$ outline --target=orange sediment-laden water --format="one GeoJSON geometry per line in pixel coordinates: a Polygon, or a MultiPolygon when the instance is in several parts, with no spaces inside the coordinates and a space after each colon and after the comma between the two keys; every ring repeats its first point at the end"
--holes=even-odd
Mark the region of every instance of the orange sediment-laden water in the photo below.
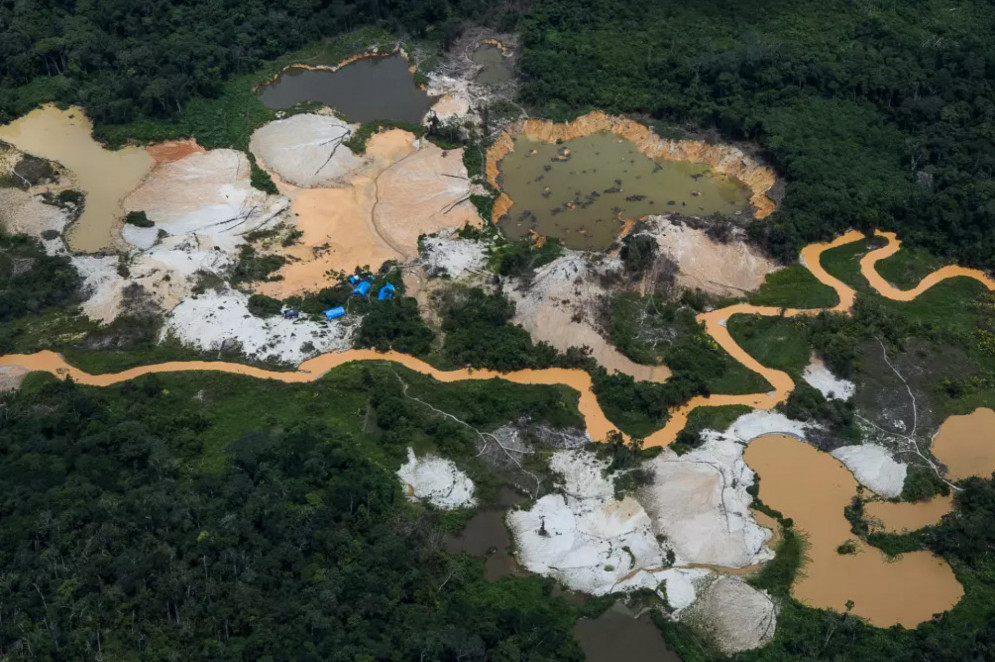
{"type": "Polygon", "coordinates": [[[946,465],[948,477],[955,480],[971,477],[990,478],[995,469],[995,411],[987,408],[979,408],[970,414],[961,416],[951,416],[940,427],[933,441],[931,449],[936,458],[946,465]]]}
{"type": "MultiPolygon", "coordinates": [[[[312,381],[328,370],[352,361],[377,360],[393,361],[444,382],[498,378],[521,384],[562,384],[580,392],[580,412],[584,416],[589,437],[596,440],[604,439],[608,432],[616,430],[598,405],[589,375],[582,370],[554,368],[500,373],[488,370],[469,370],[442,371],[417,358],[396,352],[377,353],[371,350],[349,350],[344,352],[324,354],[301,364],[296,372],[270,371],[238,363],[193,361],[168,363],[137,367],[120,373],[91,375],[69,365],[60,355],[50,352],[41,352],[31,355],[11,355],[0,357],[0,365],[19,365],[64,376],[70,375],[80,383],[103,386],[134,378],[143,374],[182,371],[219,371],[295,383],[312,381]]],[[[816,314],[826,310],[845,313],[853,306],[856,291],[822,269],[820,258],[825,251],[861,240],[865,235],[854,230],[830,242],[811,244],[801,251],[801,261],[819,281],[835,290],[840,301],[831,308],[809,309],[787,309],[746,304],[737,304],[699,315],[698,320],[705,325],[708,335],[735,359],[767,380],[772,385],[769,391],[754,394],[700,396],[671,411],[668,424],[645,439],[646,447],[669,445],[684,426],[691,410],[706,406],[741,405],[767,410],[784,401],[794,388],[794,382],[787,373],[763,365],[739,346],[725,327],[727,320],[734,315],[746,314],[787,317],[816,314]]],[[[869,253],[861,262],[862,273],[873,285],[882,280],[874,270],[874,263],[896,252],[891,246],[897,241],[894,234],[877,232],[890,243],[869,253]]],[[[948,277],[963,276],[974,278],[995,290],[995,281],[974,270],[953,270],[949,267],[944,269],[948,277]]],[[[913,290],[921,292],[941,280],[928,276],[913,290]]],[[[885,296],[901,300],[902,292],[889,285],[880,291],[885,296]]]]}
{"type": "Polygon", "coordinates": [[[792,586],[793,597],[808,605],[842,612],[849,611],[879,627],[889,627],[896,624],[913,627],[954,606],[963,595],[963,589],[950,567],[943,559],[929,552],[910,552],[892,560],[877,549],[858,542],[856,554],[840,554],[836,548],[854,537],[842,512],[856,493],[857,483],[850,471],[834,458],[799,440],[783,435],[765,435],[751,442],[744,454],[745,461],[762,477],[759,495],[767,505],[783,512],[807,539],[806,564],[792,586]]]}
{"type": "MultiPolygon", "coordinates": [[[[890,561],[877,549],[858,544],[858,554],[839,554],[836,548],[854,537],[842,512],[856,493],[857,484],[850,472],[834,458],[788,436],[768,435],[752,442],[746,452],[746,461],[763,477],[761,496],[767,504],[786,513],[807,536],[810,547],[803,575],[792,588],[795,597],[807,605],[845,611],[852,600],[851,612],[883,627],[899,624],[912,627],[953,606],[964,592],[947,563],[928,552],[913,552],[890,561]]],[[[578,407],[590,438],[601,441],[615,428],[601,409],[594,394],[590,376],[583,370],[558,368],[500,373],[488,370],[440,370],[419,359],[402,353],[353,350],[322,355],[301,364],[296,371],[278,372],[237,363],[200,361],[174,362],[133,368],[119,373],[92,375],[68,364],[62,356],[51,351],[0,357],[0,366],[17,366],[73,379],[87,385],[108,386],[146,374],[189,371],[216,371],[293,383],[308,383],[342,364],[357,361],[391,361],[443,382],[498,378],[518,384],[568,386],[580,394],[578,407]]],[[[726,328],[727,319],[737,314],[800,316],[816,314],[824,310],[848,314],[856,297],[853,289],[827,273],[820,264],[822,252],[863,239],[862,233],[850,232],[829,243],[813,244],[802,249],[801,261],[818,280],[836,291],[839,302],[829,309],[787,309],[739,304],[699,315],[709,336],[740,363],[764,377],[772,387],[764,393],[699,397],[672,411],[667,425],[646,439],[646,446],[666,446],[674,440],[692,410],[701,406],[744,405],[758,409],[770,409],[787,398],[795,384],[787,373],[764,366],[736,343],[726,328]]],[[[877,233],[889,242],[861,259],[861,273],[882,296],[897,300],[909,300],[947,277],[970,277],[995,290],[995,282],[978,271],[948,267],[928,276],[911,291],[897,290],[875,272],[876,262],[897,252],[898,241],[892,233],[877,233]]],[[[887,530],[915,529],[934,522],[951,508],[949,499],[922,504],[868,504],[868,515],[880,521],[887,530]]],[[[942,435],[937,437],[937,456],[958,476],[956,453],[966,435],[942,435]]],[[[985,463],[971,458],[963,471],[975,474],[995,468],[995,455],[982,443],[985,463]]],[[[961,457],[973,458],[971,446],[961,457]]]]}

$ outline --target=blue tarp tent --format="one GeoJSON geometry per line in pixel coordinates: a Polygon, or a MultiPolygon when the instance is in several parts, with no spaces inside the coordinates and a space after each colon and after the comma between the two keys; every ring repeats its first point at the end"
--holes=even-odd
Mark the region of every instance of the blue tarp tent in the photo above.
{"type": "Polygon", "coordinates": [[[365,296],[368,294],[371,288],[371,282],[364,280],[358,284],[352,292],[354,295],[365,296]]]}
{"type": "Polygon", "coordinates": [[[360,278],[358,275],[352,275],[348,277],[348,282],[353,285],[355,285],[358,281],[359,283],[360,278]]]}
{"type": "Polygon", "coordinates": [[[325,317],[329,320],[337,318],[342,316],[346,313],[344,307],[340,306],[338,307],[332,308],[324,311],[325,317]]]}
{"type": "Polygon", "coordinates": [[[394,295],[395,291],[395,287],[390,283],[386,283],[379,291],[378,296],[378,300],[392,299],[394,295]]]}

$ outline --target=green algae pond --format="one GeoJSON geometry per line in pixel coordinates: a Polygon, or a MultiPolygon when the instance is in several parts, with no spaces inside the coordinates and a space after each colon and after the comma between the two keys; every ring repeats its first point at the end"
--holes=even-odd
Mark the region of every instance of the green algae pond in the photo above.
{"type": "Polygon", "coordinates": [[[631,142],[607,133],[599,133],[556,144],[537,142],[523,135],[515,139],[515,149],[500,161],[499,187],[515,202],[500,222],[500,228],[512,239],[522,238],[534,231],[540,235],[558,238],[569,248],[579,250],[602,250],[610,247],[619,234],[626,220],[639,219],[651,214],[675,212],[691,216],[735,215],[749,210],[749,190],[742,182],[714,171],[706,164],[652,159],[639,152],[631,142]]]}

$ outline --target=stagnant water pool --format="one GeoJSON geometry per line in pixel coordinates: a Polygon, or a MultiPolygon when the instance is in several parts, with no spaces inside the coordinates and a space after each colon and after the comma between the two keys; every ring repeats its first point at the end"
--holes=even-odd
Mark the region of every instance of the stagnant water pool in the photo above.
{"type": "Polygon", "coordinates": [[[511,81],[513,73],[509,64],[509,60],[498,47],[490,44],[482,44],[473,52],[471,59],[474,63],[483,67],[475,77],[475,81],[483,85],[495,86],[511,81]]]}
{"type": "Polygon", "coordinates": [[[505,233],[512,239],[523,238],[533,230],[541,235],[558,238],[569,248],[580,250],[602,250],[608,248],[619,234],[625,220],[641,218],[654,213],[678,212],[692,216],[732,215],[749,209],[749,189],[736,179],[717,173],[705,164],[651,159],[638,151],[631,142],[607,133],[598,133],[557,144],[541,143],[522,135],[515,139],[515,149],[500,161],[499,188],[515,202],[500,223],[505,233]]]}
{"type": "Polygon", "coordinates": [[[376,120],[390,120],[419,124],[431,105],[431,99],[416,83],[407,61],[398,54],[386,57],[364,58],[350,64],[335,72],[291,67],[280,74],[275,80],[260,87],[258,93],[260,101],[270,109],[283,109],[308,101],[319,102],[333,108],[352,122],[364,122],[376,120]]]}

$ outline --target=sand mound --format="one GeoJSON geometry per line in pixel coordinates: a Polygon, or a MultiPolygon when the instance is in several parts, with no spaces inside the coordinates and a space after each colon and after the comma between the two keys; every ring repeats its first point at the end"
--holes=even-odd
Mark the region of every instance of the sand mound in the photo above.
{"type": "Polygon", "coordinates": [[[560,451],[551,456],[550,467],[563,476],[562,494],[550,494],[539,499],[530,510],[512,510],[506,518],[515,538],[518,560],[532,572],[556,578],[572,589],[600,595],[620,590],[632,590],[641,586],[625,583],[640,570],[666,566],[666,550],[656,538],[649,518],[638,501],[629,496],[620,501],[614,499],[612,483],[601,475],[606,466],[587,451],[560,451]]]}
{"type": "Polygon", "coordinates": [[[6,366],[0,366],[0,393],[2,393],[18,389],[25,376],[31,371],[24,366],[18,365],[8,365],[6,366]]]}
{"type": "Polygon", "coordinates": [[[265,124],[254,132],[250,140],[250,150],[264,166],[284,181],[305,188],[332,186],[344,184],[355,170],[359,168],[363,160],[341,143],[351,135],[354,127],[332,115],[298,114],[290,117],[265,124]]]}
{"type": "Polygon", "coordinates": [[[400,479],[407,495],[412,500],[426,500],[433,505],[444,510],[473,506],[475,502],[473,495],[474,483],[450,460],[433,455],[416,456],[412,448],[408,448],[408,462],[400,467],[396,473],[400,479]]]}
{"type": "Polygon", "coordinates": [[[804,371],[803,379],[810,385],[818,390],[827,398],[843,400],[849,400],[855,394],[855,386],[853,382],[835,376],[820,358],[814,358],[804,371]]]}
{"type": "Polygon", "coordinates": [[[652,216],[639,231],[651,235],[657,240],[661,253],[665,254],[678,264],[677,283],[682,287],[702,290],[721,296],[736,296],[759,287],[769,273],[777,269],[777,264],[761,254],[740,236],[734,238],[727,243],[720,243],[710,238],[704,230],[693,228],[686,224],[677,224],[662,216],[652,216]]]}
{"type": "Polygon", "coordinates": [[[594,265],[579,253],[569,252],[537,270],[530,284],[524,288],[514,281],[504,281],[504,292],[516,305],[514,322],[525,328],[536,341],[545,341],[563,352],[570,347],[590,347],[594,359],[611,372],[620,372],[642,381],[665,381],[671,373],[664,365],[652,366],[637,364],[626,357],[602,337],[594,317],[602,298],[608,295],[608,291],[599,279],[600,274],[620,268],[620,262],[609,258],[594,265]]]}
{"type": "Polygon", "coordinates": [[[680,620],[690,626],[703,638],[711,642],[722,653],[727,655],[764,646],[773,638],[776,626],[777,607],[766,593],[755,589],[736,577],[720,576],[707,587],[696,602],[680,616],[680,620]]]}
{"type": "Polygon", "coordinates": [[[653,521],[654,530],[669,540],[678,556],[678,563],[704,564],[736,568],[757,564],[773,558],[773,552],[765,545],[772,533],[756,523],[749,508],[753,498],[745,491],[754,481],[754,474],[742,459],[743,446],[726,436],[715,434],[700,447],[682,457],[667,449],[643,466],[654,474],[653,483],[640,490],[638,497],[653,521]]]}
{"type": "Polygon", "coordinates": [[[859,482],[878,495],[888,498],[896,498],[901,495],[908,468],[906,464],[897,462],[884,447],[873,444],[843,446],[833,450],[830,454],[844,464],[859,482]]]}

